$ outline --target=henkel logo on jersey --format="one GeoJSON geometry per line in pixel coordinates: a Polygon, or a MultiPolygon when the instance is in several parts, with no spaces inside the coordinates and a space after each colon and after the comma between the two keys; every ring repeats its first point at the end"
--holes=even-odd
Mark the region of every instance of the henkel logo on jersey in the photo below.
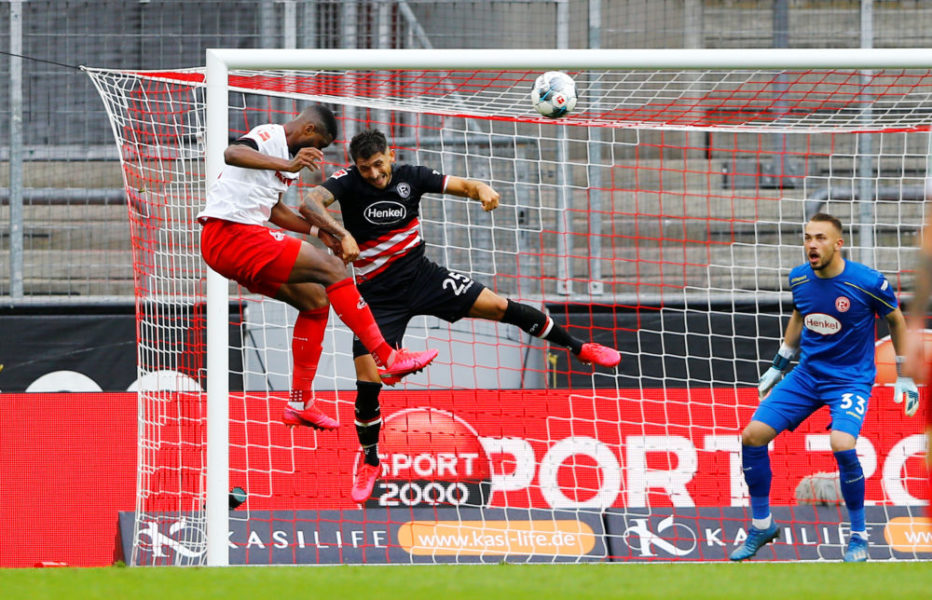
{"type": "Polygon", "coordinates": [[[833,316],[822,313],[810,313],[804,317],[804,324],[806,328],[816,333],[823,335],[833,335],[841,331],[841,323],[833,316]]]}
{"type": "Polygon", "coordinates": [[[432,408],[415,408],[392,414],[384,420],[380,447],[386,450],[380,454],[382,472],[371,497],[365,505],[372,507],[415,506],[485,506],[488,502],[491,483],[491,463],[475,429],[470,424],[450,413],[432,408]]]}
{"type": "Polygon", "coordinates": [[[367,207],[363,214],[365,219],[369,222],[375,225],[386,225],[396,223],[404,219],[407,215],[406,207],[400,203],[392,201],[379,201],[367,207]]]}

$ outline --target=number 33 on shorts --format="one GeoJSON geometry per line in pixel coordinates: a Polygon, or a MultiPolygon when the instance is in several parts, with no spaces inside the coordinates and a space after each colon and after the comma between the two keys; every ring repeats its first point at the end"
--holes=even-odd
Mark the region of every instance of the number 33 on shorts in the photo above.
{"type": "Polygon", "coordinates": [[[840,408],[846,411],[849,415],[862,420],[867,408],[867,399],[859,395],[851,393],[846,393],[842,395],[842,400],[840,408]]]}

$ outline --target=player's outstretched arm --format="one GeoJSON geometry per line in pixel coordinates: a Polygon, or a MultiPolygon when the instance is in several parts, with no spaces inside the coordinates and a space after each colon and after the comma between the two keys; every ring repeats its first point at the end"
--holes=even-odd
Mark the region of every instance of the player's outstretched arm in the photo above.
{"type": "Polygon", "coordinates": [[[917,386],[912,378],[904,374],[905,358],[904,354],[906,350],[908,333],[905,318],[898,307],[885,316],[890,330],[891,341],[896,355],[896,363],[897,377],[894,389],[894,395],[893,399],[895,403],[902,403],[905,399],[904,411],[907,416],[912,416],[917,412],[919,404],[919,395],[917,386]]]}
{"type": "Polygon", "coordinates": [[[781,380],[792,359],[795,355],[798,347],[802,329],[802,318],[799,312],[794,310],[786,329],[783,341],[780,348],[774,358],[771,366],[761,376],[758,383],[758,392],[761,399],[765,398],[773,386],[781,380]]]}
{"type": "Polygon", "coordinates": [[[480,201],[484,210],[489,211],[494,210],[498,206],[501,195],[490,186],[482,182],[459,177],[451,176],[448,180],[445,190],[445,192],[456,196],[465,197],[480,201]]]}

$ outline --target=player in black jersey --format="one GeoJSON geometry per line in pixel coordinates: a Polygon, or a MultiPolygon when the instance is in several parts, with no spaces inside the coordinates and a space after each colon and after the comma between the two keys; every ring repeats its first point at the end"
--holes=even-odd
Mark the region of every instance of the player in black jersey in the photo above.
{"type": "MultiPolygon", "coordinates": [[[[448,269],[426,258],[419,220],[419,203],[424,193],[444,193],[478,200],[486,211],[494,210],[499,204],[499,193],[485,183],[439,173],[427,167],[394,164],[395,156],[382,132],[367,129],[352,137],[349,150],[354,165],[336,172],[305,196],[305,202],[318,202],[325,207],[340,201],[344,226],[356,240],[360,252],[354,263],[358,287],[388,343],[400,344],[409,320],[416,315],[430,315],[452,322],[464,317],[479,318],[513,324],[530,334],[570,349],[581,362],[612,368],[618,365],[621,357],[617,350],[595,343],[586,343],[575,338],[539,309],[501,297],[465,275],[448,269]]],[[[394,385],[398,380],[381,372],[357,338],[353,346],[357,377],[356,426],[365,461],[358,466],[352,493],[353,501],[364,502],[370,496],[380,470],[377,448],[381,423],[378,397],[383,383],[394,385]]]]}

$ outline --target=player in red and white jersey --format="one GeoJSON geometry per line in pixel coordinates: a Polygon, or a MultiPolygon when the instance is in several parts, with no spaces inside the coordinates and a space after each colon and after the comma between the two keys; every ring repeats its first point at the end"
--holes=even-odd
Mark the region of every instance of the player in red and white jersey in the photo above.
{"type": "MultiPolygon", "coordinates": [[[[359,291],[369,304],[377,322],[390,344],[401,343],[408,321],[415,315],[429,315],[453,322],[465,317],[479,318],[512,324],[533,335],[570,349],[580,361],[611,368],[617,366],[621,357],[617,350],[595,343],[586,343],[573,337],[546,314],[536,308],[500,296],[471,278],[432,262],[425,255],[419,220],[419,206],[423,193],[446,193],[479,201],[486,211],[494,210],[499,204],[499,193],[483,182],[445,175],[424,166],[394,165],[394,151],[389,148],[384,134],[376,130],[366,130],[353,137],[349,149],[354,165],[336,172],[305,196],[305,204],[313,201],[324,207],[340,201],[344,225],[357,242],[360,252],[354,264],[359,291]]],[[[366,348],[355,339],[353,349],[357,375],[356,420],[357,432],[363,451],[364,461],[357,469],[352,498],[362,503],[370,496],[379,471],[377,445],[381,421],[378,397],[383,383],[394,385],[399,379],[378,368],[366,348]]]]}
{"type": "Polygon", "coordinates": [[[301,169],[316,170],[323,157],[322,151],[337,135],[336,119],[330,110],[320,105],[308,107],[287,124],[262,124],[235,141],[224,151],[225,168],[208,187],[206,206],[197,217],[202,227],[201,255],[213,270],[255,292],[286,302],[299,310],[292,338],[293,377],[290,401],[283,409],[282,420],[288,426],[308,426],[325,430],[337,428],[338,422],[315,407],[311,391],[321,352],[330,305],[384,368],[400,377],[421,370],[438,355],[436,349],[414,354],[388,345],[346,269],[345,263],[358,258],[358,248],[352,236],[316,204],[304,205],[300,215],[282,202],[282,194],[299,179],[301,169]],[[266,221],[290,231],[318,236],[334,253],[329,254],[278,229],[265,227],[266,221]]]}

